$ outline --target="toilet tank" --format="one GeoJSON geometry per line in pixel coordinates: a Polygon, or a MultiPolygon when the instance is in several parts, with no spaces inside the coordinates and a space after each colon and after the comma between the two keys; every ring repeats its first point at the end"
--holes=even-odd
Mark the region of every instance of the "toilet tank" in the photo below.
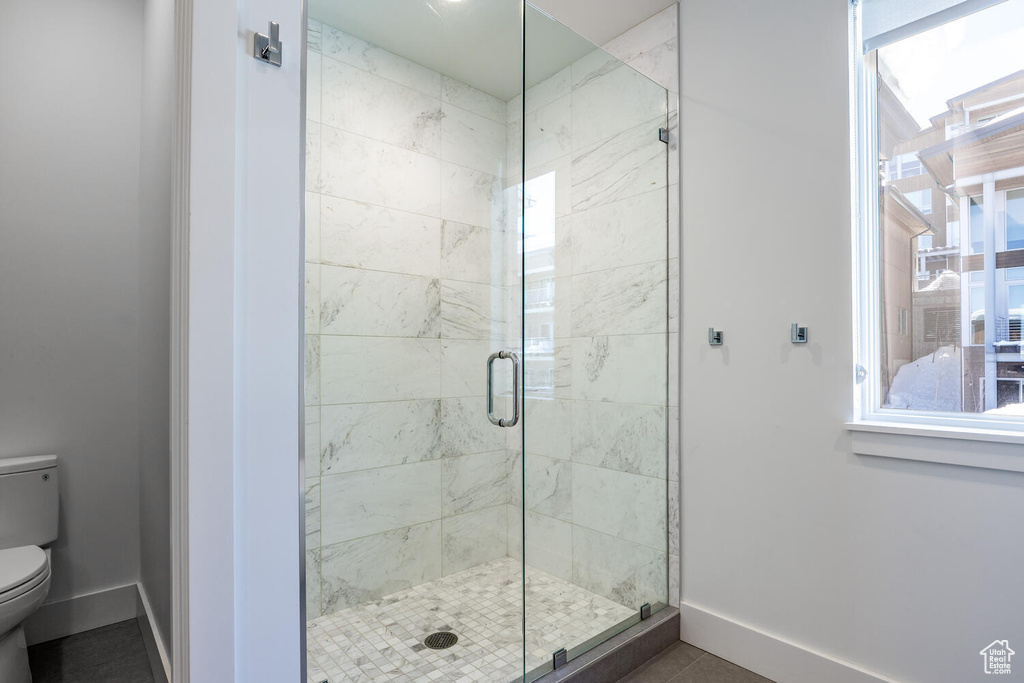
{"type": "Polygon", "coordinates": [[[0,549],[29,545],[44,546],[56,540],[58,532],[58,491],[57,458],[52,455],[0,459],[0,549]]]}

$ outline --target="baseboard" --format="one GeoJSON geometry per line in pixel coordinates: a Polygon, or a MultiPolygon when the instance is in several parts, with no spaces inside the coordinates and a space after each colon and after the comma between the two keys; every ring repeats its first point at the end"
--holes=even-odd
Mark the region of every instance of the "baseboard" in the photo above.
{"type": "Polygon", "coordinates": [[[131,619],[137,617],[137,585],[133,583],[118,587],[44,604],[25,621],[25,631],[28,644],[32,645],[131,619]]]}
{"type": "Polygon", "coordinates": [[[166,643],[161,635],[154,618],[151,604],[143,586],[140,582],[137,586],[137,618],[143,638],[153,674],[155,683],[168,683],[170,679],[170,666],[166,643]]]}
{"type": "Polygon", "coordinates": [[[833,683],[894,683],[893,680],[822,653],[810,649],[704,609],[683,602],[680,606],[682,640],[779,683],[819,683],[824,680],[833,683]]]}

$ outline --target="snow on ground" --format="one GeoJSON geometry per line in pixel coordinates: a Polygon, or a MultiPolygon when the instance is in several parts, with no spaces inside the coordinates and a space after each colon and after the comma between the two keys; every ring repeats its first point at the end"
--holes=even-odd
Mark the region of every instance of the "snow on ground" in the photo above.
{"type": "Polygon", "coordinates": [[[884,407],[917,410],[958,412],[962,410],[961,403],[962,379],[960,350],[952,346],[945,346],[932,353],[900,367],[894,379],[884,407]]]}

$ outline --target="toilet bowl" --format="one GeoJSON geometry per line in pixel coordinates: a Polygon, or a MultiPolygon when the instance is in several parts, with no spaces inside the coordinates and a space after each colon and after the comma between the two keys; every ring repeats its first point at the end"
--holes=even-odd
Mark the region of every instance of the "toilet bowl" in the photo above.
{"type": "Polygon", "coordinates": [[[47,595],[51,579],[49,558],[43,550],[36,546],[24,546],[0,551],[0,680],[4,683],[30,683],[32,679],[28,665],[27,646],[22,623],[36,611],[47,595]]]}

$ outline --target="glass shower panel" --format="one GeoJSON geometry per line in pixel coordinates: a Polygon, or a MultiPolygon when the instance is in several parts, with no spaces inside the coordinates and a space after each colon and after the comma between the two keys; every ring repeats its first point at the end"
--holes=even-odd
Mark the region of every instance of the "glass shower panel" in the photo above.
{"type": "MultiPolygon", "coordinates": [[[[511,418],[511,358],[495,358],[493,386],[488,387],[487,360],[494,352],[522,351],[508,307],[518,305],[519,277],[506,266],[516,258],[508,234],[517,230],[518,187],[510,184],[507,108],[522,91],[522,20],[519,0],[459,4],[430,0],[311,0],[307,58],[306,433],[306,554],[307,680],[313,683],[358,680],[452,680],[471,673],[474,680],[511,681],[522,676],[522,563],[514,549],[522,529],[510,482],[522,478],[508,443],[519,443],[520,425],[495,426],[487,418],[490,388],[495,419],[511,418]]],[[[518,173],[521,155],[517,143],[512,155],[518,173]]]]}
{"type": "Polygon", "coordinates": [[[522,458],[524,479],[525,645],[526,680],[532,680],[552,669],[555,653],[563,649],[569,660],[637,621],[647,605],[654,611],[668,603],[667,481],[668,201],[668,149],[659,132],[667,127],[668,95],[666,90],[528,4],[525,17],[525,93],[509,110],[509,129],[523,138],[522,206],[515,264],[522,279],[522,331],[524,368],[524,445],[522,458]]]}

